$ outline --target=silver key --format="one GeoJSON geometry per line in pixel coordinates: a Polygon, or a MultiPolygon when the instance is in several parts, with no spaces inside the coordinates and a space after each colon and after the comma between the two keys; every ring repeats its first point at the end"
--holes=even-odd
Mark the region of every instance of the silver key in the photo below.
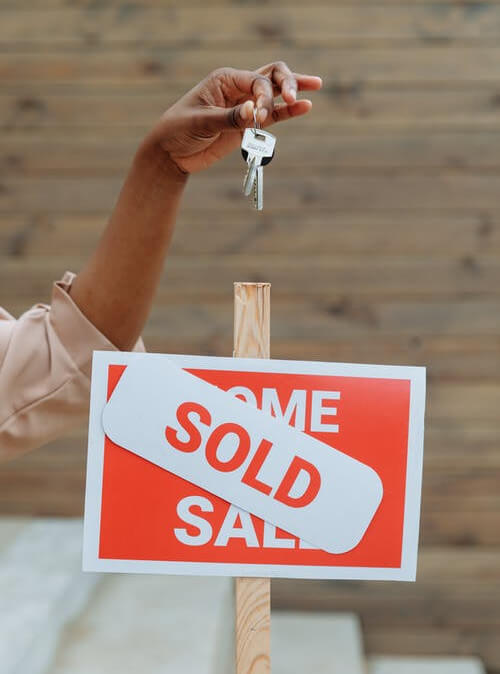
{"type": "Polygon", "coordinates": [[[244,181],[243,188],[244,193],[247,197],[252,190],[252,187],[254,184],[257,167],[255,157],[252,157],[251,161],[246,160],[248,165],[244,181]]]}
{"type": "Polygon", "coordinates": [[[252,189],[255,180],[256,170],[261,164],[263,159],[272,157],[273,156],[276,139],[274,135],[257,127],[245,129],[241,145],[242,150],[247,153],[247,162],[248,168],[244,183],[244,193],[248,196],[252,189]]]}
{"type": "Polygon", "coordinates": [[[263,209],[263,184],[264,170],[263,166],[259,165],[256,170],[256,173],[253,187],[254,189],[254,207],[259,211],[263,209]]]}
{"type": "Polygon", "coordinates": [[[247,163],[250,163],[251,159],[255,157],[257,164],[259,166],[264,158],[271,158],[273,155],[276,142],[276,137],[269,132],[258,128],[246,128],[242,140],[241,147],[247,154],[247,163]]]}
{"type": "Polygon", "coordinates": [[[263,166],[271,161],[274,154],[276,139],[274,135],[261,129],[257,121],[257,113],[255,107],[253,111],[254,119],[254,129],[249,128],[244,131],[241,145],[242,153],[247,163],[247,169],[243,186],[243,190],[246,196],[250,194],[253,187],[253,197],[254,205],[257,210],[263,210],[263,166]]]}

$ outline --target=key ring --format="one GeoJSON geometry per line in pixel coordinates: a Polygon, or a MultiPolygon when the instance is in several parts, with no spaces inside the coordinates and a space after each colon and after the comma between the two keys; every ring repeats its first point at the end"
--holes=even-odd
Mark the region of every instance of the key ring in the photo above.
{"type": "Polygon", "coordinates": [[[258,134],[257,133],[257,130],[260,129],[260,124],[257,120],[257,113],[255,105],[254,106],[253,110],[254,128],[254,135],[258,134]]]}

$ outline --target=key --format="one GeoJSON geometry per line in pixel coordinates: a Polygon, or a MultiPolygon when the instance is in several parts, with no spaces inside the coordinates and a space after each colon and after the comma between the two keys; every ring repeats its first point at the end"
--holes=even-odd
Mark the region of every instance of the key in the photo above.
{"type": "Polygon", "coordinates": [[[249,163],[254,156],[257,161],[257,165],[267,165],[273,158],[276,141],[276,137],[272,134],[259,128],[247,128],[244,133],[241,145],[241,151],[244,159],[249,163]]]}
{"type": "Polygon", "coordinates": [[[247,163],[247,169],[243,185],[244,194],[247,196],[251,193],[253,187],[253,197],[254,205],[257,210],[262,210],[263,206],[263,167],[271,161],[274,155],[276,140],[274,135],[261,129],[257,122],[257,115],[255,107],[254,110],[254,129],[250,128],[246,129],[243,135],[241,146],[241,150],[243,157],[247,163]]]}
{"type": "Polygon", "coordinates": [[[257,167],[255,157],[253,157],[249,162],[248,160],[248,165],[244,181],[243,189],[245,196],[248,196],[250,193],[254,184],[256,172],[257,167]]]}
{"type": "Polygon", "coordinates": [[[257,167],[256,172],[254,183],[254,207],[259,211],[263,209],[263,184],[264,170],[262,165],[257,167]]]}
{"type": "Polygon", "coordinates": [[[248,196],[251,191],[255,181],[256,171],[259,166],[263,166],[270,162],[274,154],[276,139],[274,135],[266,131],[254,127],[245,129],[241,145],[242,154],[248,165],[247,173],[244,182],[244,193],[248,196]]]}

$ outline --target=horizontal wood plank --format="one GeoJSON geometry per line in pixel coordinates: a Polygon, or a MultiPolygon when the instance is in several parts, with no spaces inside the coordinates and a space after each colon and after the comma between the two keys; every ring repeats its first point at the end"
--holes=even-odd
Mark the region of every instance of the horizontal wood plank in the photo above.
{"type": "MultiPolygon", "coordinates": [[[[286,325],[292,330],[285,338],[273,338],[273,357],[284,359],[313,360],[423,366],[428,368],[428,377],[434,380],[449,381],[479,380],[497,382],[500,376],[500,346],[498,337],[481,335],[466,337],[431,335],[427,326],[420,326],[415,334],[391,335],[384,331],[349,329],[344,325],[340,332],[345,335],[343,340],[337,336],[333,326],[326,340],[319,340],[311,331],[308,335],[300,325],[291,323],[285,308],[274,303],[272,323],[274,332],[282,334],[286,325]]],[[[148,351],[159,353],[179,353],[224,356],[232,354],[232,333],[229,320],[206,326],[200,319],[197,323],[199,329],[194,333],[188,334],[184,326],[185,312],[179,312],[177,307],[167,305],[162,308],[157,308],[148,323],[143,334],[148,351]]],[[[15,316],[19,316],[41,297],[29,302],[8,302],[5,307],[15,316]]],[[[190,307],[196,315],[206,315],[206,321],[211,320],[211,307],[190,307]]],[[[461,425],[460,432],[466,432],[468,427],[461,425]]]]}
{"type": "MultiPolygon", "coordinates": [[[[479,169],[498,172],[500,168],[500,158],[497,149],[500,143],[500,130],[474,133],[440,132],[423,135],[421,131],[395,130],[391,132],[354,131],[342,132],[334,130],[326,135],[313,130],[297,135],[295,127],[283,125],[275,130],[278,135],[278,152],[268,173],[297,174],[307,168],[324,169],[349,174],[374,170],[391,173],[396,169],[406,173],[422,173],[445,169],[462,171],[479,169]],[[298,165],[297,156],[301,158],[298,165]]],[[[17,130],[4,140],[0,152],[0,170],[9,176],[38,177],[53,175],[62,177],[79,176],[123,176],[131,162],[138,145],[138,138],[106,138],[104,129],[89,138],[67,133],[67,138],[52,134],[29,137],[17,126],[17,130]]],[[[231,157],[213,166],[210,171],[212,176],[232,173],[244,166],[239,152],[235,152],[231,157]]],[[[82,111],[76,100],[73,106],[81,112],[69,115],[72,122],[82,111]]],[[[108,110],[107,99],[103,99],[99,108],[108,110]]],[[[90,113],[83,113],[82,121],[90,119],[90,113]]],[[[120,114],[125,115],[123,107],[117,104],[120,114]]],[[[108,121],[112,124],[112,113],[108,121]]]]}
{"type": "MultiPolygon", "coordinates": [[[[498,338],[500,308],[498,300],[470,300],[433,302],[413,299],[399,300],[351,297],[347,295],[331,302],[320,297],[307,302],[276,297],[273,306],[272,326],[275,357],[333,360],[337,357],[349,361],[355,360],[401,364],[430,365],[430,376],[451,379],[497,379],[500,373],[500,363],[495,362],[500,355],[500,342],[498,338]]],[[[153,310],[144,333],[148,348],[154,351],[172,352],[173,347],[185,346],[181,351],[194,353],[201,351],[223,356],[232,332],[232,322],[221,298],[217,300],[200,298],[199,302],[174,300],[174,288],[171,296],[153,310]]],[[[42,298],[47,301],[51,285],[48,281],[42,294],[18,299],[14,290],[9,292],[10,300],[1,302],[15,317],[42,298]]]]}
{"type": "MultiPolygon", "coordinates": [[[[356,339],[353,335],[344,341],[337,339],[333,331],[327,341],[320,341],[313,336],[306,338],[303,334],[295,339],[289,335],[284,339],[273,339],[272,357],[285,359],[351,362],[427,366],[429,378],[444,381],[479,379],[485,381],[498,380],[500,372],[499,344],[497,338],[476,337],[471,339],[457,338],[448,339],[431,336],[420,337],[420,329],[418,334],[398,339],[393,336],[368,334],[356,339]]],[[[178,326],[177,315],[167,322],[168,308],[162,311],[165,323],[162,329],[148,328],[144,334],[147,349],[153,352],[166,353],[181,353],[226,356],[231,353],[231,335],[229,329],[220,328],[206,333],[201,329],[199,334],[176,338],[172,325],[178,326]]],[[[275,307],[273,311],[272,326],[275,331],[280,329],[279,318],[275,307]]],[[[461,431],[465,432],[467,428],[461,427],[461,431]]]]}
{"type": "MultiPolygon", "coordinates": [[[[453,43],[435,44],[430,40],[419,45],[363,46],[331,46],[334,35],[330,32],[324,47],[315,42],[315,48],[295,46],[291,47],[286,42],[278,49],[258,40],[259,48],[257,52],[236,35],[232,36],[233,45],[228,46],[219,40],[209,48],[195,43],[188,49],[179,49],[168,45],[168,35],[162,45],[149,48],[143,44],[110,50],[108,40],[103,47],[97,45],[89,49],[84,45],[69,51],[59,48],[57,42],[51,41],[47,52],[32,50],[14,52],[0,52],[0,78],[11,87],[31,83],[38,91],[41,84],[72,87],[84,85],[109,84],[124,86],[156,84],[156,94],[163,94],[163,101],[181,92],[181,88],[192,86],[211,71],[224,66],[253,69],[278,59],[286,61],[292,69],[323,76],[326,92],[347,94],[350,82],[358,96],[364,84],[403,86],[416,85],[429,87],[437,83],[444,83],[474,87],[487,84],[496,85],[498,81],[500,47],[497,42],[468,46],[453,43]]],[[[500,20],[500,4],[495,8],[496,18],[500,20]]],[[[38,35],[48,37],[48,33],[38,30],[38,35]]],[[[321,28],[315,18],[315,31],[321,28]]],[[[207,32],[211,39],[218,39],[207,32]]]]}
{"type": "MultiPolygon", "coordinates": [[[[493,254],[500,252],[500,213],[483,211],[475,213],[411,212],[400,213],[363,211],[345,212],[320,211],[308,214],[306,223],[302,212],[274,213],[263,213],[257,220],[252,209],[237,208],[218,214],[216,226],[207,227],[207,215],[202,212],[181,212],[171,247],[171,256],[213,254],[226,256],[236,254],[278,254],[297,255],[325,253],[355,255],[372,255],[374,250],[384,251],[384,255],[414,255],[441,254],[451,258],[486,252],[493,254]]],[[[20,258],[27,263],[29,259],[50,257],[57,246],[70,258],[85,260],[93,250],[109,216],[108,212],[82,214],[66,213],[56,214],[44,212],[36,215],[14,213],[0,216],[0,256],[20,258]]]]}
{"type": "Polygon", "coordinates": [[[420,540],[423,549],[430,545],[447,545],[461,548],[469,546],[473,548],[477,546],[500,546],[500,524],[497,506],[484,504],[482,509],[467,510],[468,506],[462,502],[458,502],[454,511],[436,509],[434,503],[432,507],[423,506],[421,517],[420,540]]]}
{"type": "MultiPolygon", "coordinates": [[[[399,298],[430,296],[445,299],[474,297],[480,294],[493,298],[498,296],[500,268],[497,255],[485,254],[464,258],[451,259],[447,256],[381,256],[362,259],[331,255],[305,256],[300,260],[271,255],[261,256],[245,255],[221,257],[218,262],[207,256],[177,256],[172,258],[167,266],[158,291],[157,301],[161,303],[178,299],[185,304],[191,298],[226,298],[234,278],[250,281],[269,281],[273,283],[273,297],[294,299],[300,290],[303,297],[329,300],[334,315],[345,296],[399,298]],[[184,293],[179,296],[180,287],[184,293]]],[[[78,261],[68,257],[62,262],[58,257],[33,260],[28,272],[22,261],[5,260],[0,269],[0,302],[6,302],[14,289],[18,298],[46,297],[50,289],[49,282],[60,277],[62,264],[78,273],[80,266],[78,261]]],[[[365,321],[370,322],[369,315],[365,321]]]]}
{"type": "Polygon", "coordinates": [[[359,613],[366,628],[380,626],[380,614],[384,614],[384,623],[387,627],[421,629],[431,625],[442,628],[467,628],[474,624],[487,627],[500,625],[500,618],[498,566],[495,562],[499,548],[472,550],[457,548],[425,548],[421,553],[416,584],[357,582],[344,583],[278,580],[273,583],[273,607],[309,610],[327,610],[334,605],[337,610],[354,610],[359,613]],[[459,570],[459,579],[453,576],[452,568],[459,570]],[[483,567],[483,574],[474,571],[483,567]]]}
{"type": "MultiPolygon", "coordinates": [[[[269,169],[266,178],[266,213],[303,208],[309,212],[318,209],[337,211],[354,211],[359,209],[361,200],[364,209],[374,211],[456,209],[481,211],[499,208],[500,175],[493,175],[444,173],[430,176],[337,175],[327,170],[309,173],[305,176],[284,176],[269,169]]],[[[16,178],[4,177],[0,182],[0,213],[30,212],[75,213],[89,213],[111,209],[119,192],[122,181],[118,178],[103,177],[73,178],[16,178]]],[[[236,207],[252,208],[241,193],[241,176],[219,176],[197,174],[191,178],[186,190],[184,209],[206,212],[208,221],[217,214],[236,207]]]]}
{"type": "MultiPolygon", "coordinates": [[[[439,82],[432,87],[400,86],[373,86],[366,83],[333,78],[325,83],[324,90],[313,95],[313,110],[309,115],[280,125],[278,135],[292,133],[324,135],[340,131],[376,130],[387,133],[408,128],[432,133],[439,131],[483,132],[500,128],[498,87],[494,84],[482,87],[467,87],[439,82]]],[[[126,82],[87,87],[62,85],[40,88],[39,84],[29,83],[4,89],[1,119],[3,127],[10,132],[23,131],[29,139],[45,132],[53,136],[55,132],[66,138],[71,130],[78,129],[82,139],[104,138],[104,142],[117,138],[139,141],[163,111],[197,82],[195,75],[190,79],[174,87],[169,81],[132,84],[126,82]]]]}
{"type": "MultiPolygon", "coordinates": [[[[7,9],[29,10],[34,7],[41,8],[66,8],[68,4],[67,0],[3,0],[3,6],[7,9]]],[[[404,6],[420,4],[429,5],[450,5],[461,4],[459,0],[384,0],[383,5],[399,5],[404,6]]],[[[285,7],[302,6],[301,0],[263,0],[257,0],[257,6],[276,5],[285,7]]],[[[141,0],[140,5],[144,7],[178,7],[179,0],[141,0]]],[[[211,5],[218,7],[240,6],[242,0],[211,0],[211,5]]],[[[346,4],[346,0],[315,0],[314,7],[320,7],[338,5],[342,6],[346,4]]],[[[72,5],[84,9],[94,7],[96,0],[73,0],[72,5]]],[[[205,6],[204,0],[183,0],[182,6],[200,9],[205,6]]],[[[349,4],[358,6],[361,12],[364,4],[372,4],[373,0],[350,0],[349,4]]],[[[111,7],[119,7],[123,4],[121,0],[106,0],[106,6],[111,7]]],[[[468,4],[474,6],[484,4],[484,0],[468,0],[468,4]]],[[[500,0],[488,0],[488,4],[499,4],[500,0]]],[[[137,4],[138,0],[135,0],[132,4],[137,4]]]]}
{"type": "Polygon", "coordinates": [[[261,5],[258,12],[246,6],[213,7],[209,12],[200,12],[198,7],[181,6],[171,7],[147,7],[129,4],[112,7],[105,5],[92,5],[85,8],[68,7],[22,10],[3,8],[0,21],[0,41],[9,44],[91,44],[105,40],[109,44],[154,44],[187,46],[191,45],[245,42],[267,39],[321,44],[336,38],[353,38],[371,40],[384,38],[405,39],[418,37],[422,40],[491,37],[498,37],[500,30],[500,9],[494,4],[464,6],[438,3],[425,5],[421,4],[392,5],[389,13],[383,3],[365,4],[361,13],[355,4],[325,6],[288,6],[285,18],[279,7],[261,5]]]}

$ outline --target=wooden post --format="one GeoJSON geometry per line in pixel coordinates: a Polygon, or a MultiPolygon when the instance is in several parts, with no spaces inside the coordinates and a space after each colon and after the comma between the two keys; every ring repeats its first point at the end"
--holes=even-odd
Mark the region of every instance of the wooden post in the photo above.
{"type": "MultiPolygon", "coordinates": [[[[235,604],[236,674],[270,674],[270,579],[256,578],[235,578],[235,604]]],[[[233,357],[245,357],[270,358],[270,283],[234,283],[234,346],[233,357]]]]}

